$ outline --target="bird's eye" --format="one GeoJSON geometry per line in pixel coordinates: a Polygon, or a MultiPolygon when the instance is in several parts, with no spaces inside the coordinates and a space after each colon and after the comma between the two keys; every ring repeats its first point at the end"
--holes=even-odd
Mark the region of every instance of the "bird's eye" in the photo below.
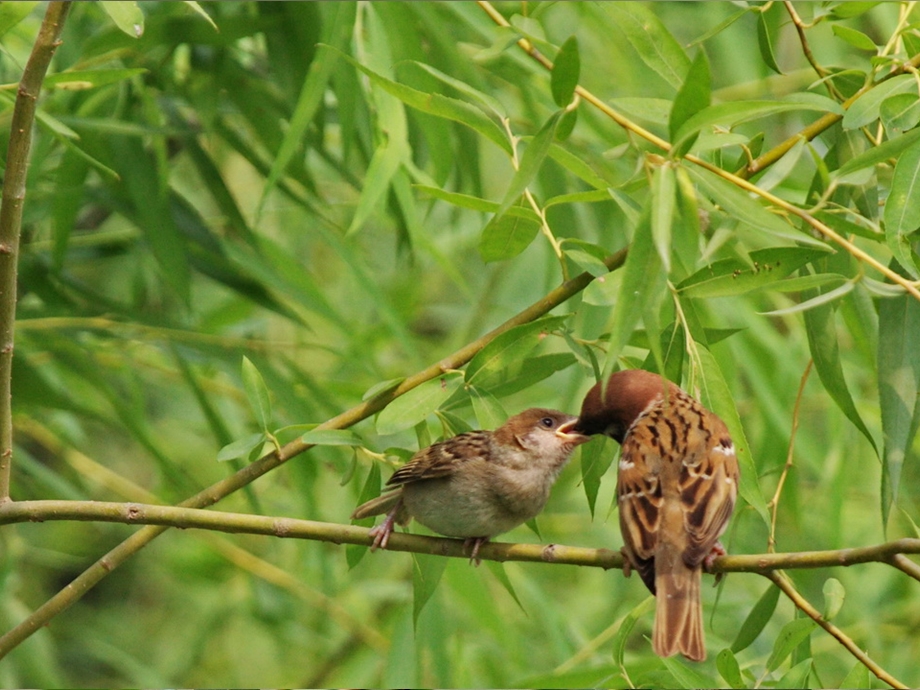
{"type": "Polygon", "coordinates": [[[551,428],[555,425],[555,421],[550,417],[545,417],[540,420],[540,423],[546,428],[551,428]]]}

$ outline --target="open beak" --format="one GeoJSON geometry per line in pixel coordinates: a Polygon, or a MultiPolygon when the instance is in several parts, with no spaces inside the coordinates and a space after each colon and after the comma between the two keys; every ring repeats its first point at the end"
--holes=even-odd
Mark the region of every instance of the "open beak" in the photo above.
{"type": "Polygon", "coordinates": [[[564,423],[557,428],[555,432],[556,436],[571,444],[577,445],[586,442],[590,440],[590,436],[585,435],[575,430],[578,420],[576,417],[575,419],[564,423]]]}

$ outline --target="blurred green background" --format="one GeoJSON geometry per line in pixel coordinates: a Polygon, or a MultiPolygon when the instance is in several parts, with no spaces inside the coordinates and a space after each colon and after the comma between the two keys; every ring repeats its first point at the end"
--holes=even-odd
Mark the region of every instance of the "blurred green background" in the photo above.
{"type": "MultiPolygon", "coordinates": [[[[495,327],[562,282],[631,242],[655,197],[653,155],[666,155],[582,101],[572,134],[558,137],[528,184],[564,254],[560,262],[545,234],[524,222],[521,252],[486,262],[480,239],[517,170],[507,142],[513,137],[519,158],[556,111],[548,73],[514,44],[527,35],[551,58],[569,36],[577,37],[581,86],[666,140],[669,112],[698,50],[709,56],[712,102],[843,99],[920,48],[912,3],[796,3],[812,54],[833,78],[823,83],[808,62],[787,8],[778,3],[495,3],[514,28],[499,28],[477,3],[201,2],[216,28],[188,3],[79,3],[72,9],[40,105],[24,217],[14,369],[14,497],[176,503],[267,451],[244,391],[240,362],[248,356],[265,381],[280,442],[355,405],[375,384],[411,375],[495,327]],[[448,97],[467,123],[411,107],[384,87],[393,83],[448,97]],[[472,110],[506,140],[504,146],[470,127],[472,110]],[[256,434],[238,458],[217,462],[222,447],[256,434]]],[[[547,687],[684,685],[694,681],[653,656],[648,640],[653,615],[642,614],[629,635],[621,623],[648,595],[639,579],[587,567],[449,562],[431,599],[414,621],[413,574],[430,577],[444,561],[313,542],[171,530],[151,544],[0,663],[0,685],[17,686],[547,687]]],[[[686,205],[675,210],[672,267],[657,287],[618,365],[654,365],[648,343],[684,315],[695,343],[688,350],[680,329],[668,361],[693,385],[718,370],[742,421],[761,492],[769,501],[786,462],[798,386],[814,351],[839,368],[868,434],[883,448],[878,376],[878,343],[889,335],[883,305],[904,304],[900,322],[920,324],[911,299],[883,296],[844,251],[811,260],[797,273],[843,276],[811,290],[852,289],[813,309],[775,314],[818,295],[773,284],[692,297],[677,288],[686,278],[722,259],[751,270],[750,251],[799,243],[765,234],[698,187],[699,217],[686,205]],[[714,358],[694,360],[697,344],[714,358]]],[[[375,462],[385,480],[393,464],[428,442],[538,405],[575,412],[604,360],[611,312],[620,300],[618,271],[553,311],[570,317],[483,393],[462,387],[426,423],[383,436],[371,419],[354,427],[366,449],[319,446],[220,503],[219,509],[346,523],[375,462]]],[[[907,449],[897,501],[883,529],[880,461],[813,370],[804,386],[791,471],[778,507],[778,551],[864,546],[918,534],[918,443],[907,449]]],[[[792,572],[797,588],[820,610],[827,578],[838,578],[848,595],[835,623],[884,668],[908,684],[920,684],[917,583],[885,564],[792,572]]],[[[6,632],[136,527],[51,521],[0,529],[0,632],[6,632]]],[[[770,657],[796,609],[782,596],[761,634],[737,655],[747,686],[870,687],[868,675],[836,641],[818,629],[775,665],[770,657]]],[[[535,533],[523,526],[500,539],[619,549],[613,467],[599,481],[583,449],[564,471],[535,533]]],[[[837,125],[754,181],[807,208],[828,188],[828,171],[912,127],[917,88],[895,114],[883,108],[863,128],[837,125]]],[[[678,665],[712,686],[731,682],[715,657],[733,643],[769,583],[756,575],[732,574],[718,588],[704,587],[708,662],[678,665]]],[[[695,153],[729,172],[800,131],[822,112],[791,110],[703,132],[695,153]]],[[[893,157],[827,194],[856,243],[887,264],[893,256],[880,233],[882,206],[892,183],[893,157]]],[[[15,90],[46,6],[3,3],[0,109],[4,152],[15,90]]],[[[769,526],[750,505],[741,504],[724,541],[732,554],[766,552],[769,526]]],[[[599,455],[609,461],[617,450],[609,440],[599,455]]]]}

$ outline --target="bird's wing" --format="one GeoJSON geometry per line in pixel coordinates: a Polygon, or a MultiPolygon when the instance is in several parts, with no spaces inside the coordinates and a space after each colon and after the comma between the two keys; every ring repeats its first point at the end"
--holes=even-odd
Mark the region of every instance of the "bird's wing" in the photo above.
{"type": "Polygon", "coordinates": [[[621,527],[626,553],[633,567],[637,570],[650,591],[654,592],[654,557],[658,539],[663,499],[660,478],[661,459],[656,445],[649,442],[648,438],[652,431],[648,425],[642,425],[641,420],[631,430],[624,440],[619,463],[617,490],[621,527]]]}
{"type": "Polygon", "coordinates": [[[400,485],[418,481],[446,477],[454,473],[459,465],[475,459],[488,458],[491,432],[481,431],[472,431],[432,445],[418,452],[388,479],[387,485],[400,485]]]}

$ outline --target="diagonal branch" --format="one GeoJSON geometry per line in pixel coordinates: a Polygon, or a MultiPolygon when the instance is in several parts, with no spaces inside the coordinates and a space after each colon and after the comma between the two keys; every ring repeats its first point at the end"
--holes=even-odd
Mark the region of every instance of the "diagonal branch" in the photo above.
{"type": "Polygon", "coordinates": [[[807,615],[829,634],[835,638],[856,658],[881,680],[895,688],[907,688],[908,686],[889,674],[876,663],[861,649],[856,645],[854,641],[841,630],[823,617],[797,590],[789,578],[781,571],[772,571],[766,575],[794,604],[798,608],[807,615]]]}
{"type": "MultiPolygon", "coordinates": [[[[436,378],[445,372],[462,367],[479,351],[496,337],[516,326],[530,322],[544,315],[585,288],[595,278],[589,273],[585,272],[565,282],[531,305],[493,330],[438,362],[409,377],[394,388],[375,396],[319,425],[316,429],[341,429],[349,427],[377,413],[393,400],[424,382],[436,378]]],[[[22,622],[0,637],[0,659],[56,616],[81,598],[88,591],[131,556],[169,528],[168,524],[150,523],[103,556],[67,586],[52,597],[22,622]]],[[[255,461],[229,477],[208,487],[180,504],[176,509],[208,507],[256,480],[263,475],[314,446],[297,439],[255,461]]],[[[604,263],[611,271],[621,267],[625,260],[626,250],[622,250],[606,258],[604,263]]],[[[10,507],[16,510],[22,503],[12,503],[10,507]]],[[[144,521],[132,520],[138,525],[144,521]]]]}

